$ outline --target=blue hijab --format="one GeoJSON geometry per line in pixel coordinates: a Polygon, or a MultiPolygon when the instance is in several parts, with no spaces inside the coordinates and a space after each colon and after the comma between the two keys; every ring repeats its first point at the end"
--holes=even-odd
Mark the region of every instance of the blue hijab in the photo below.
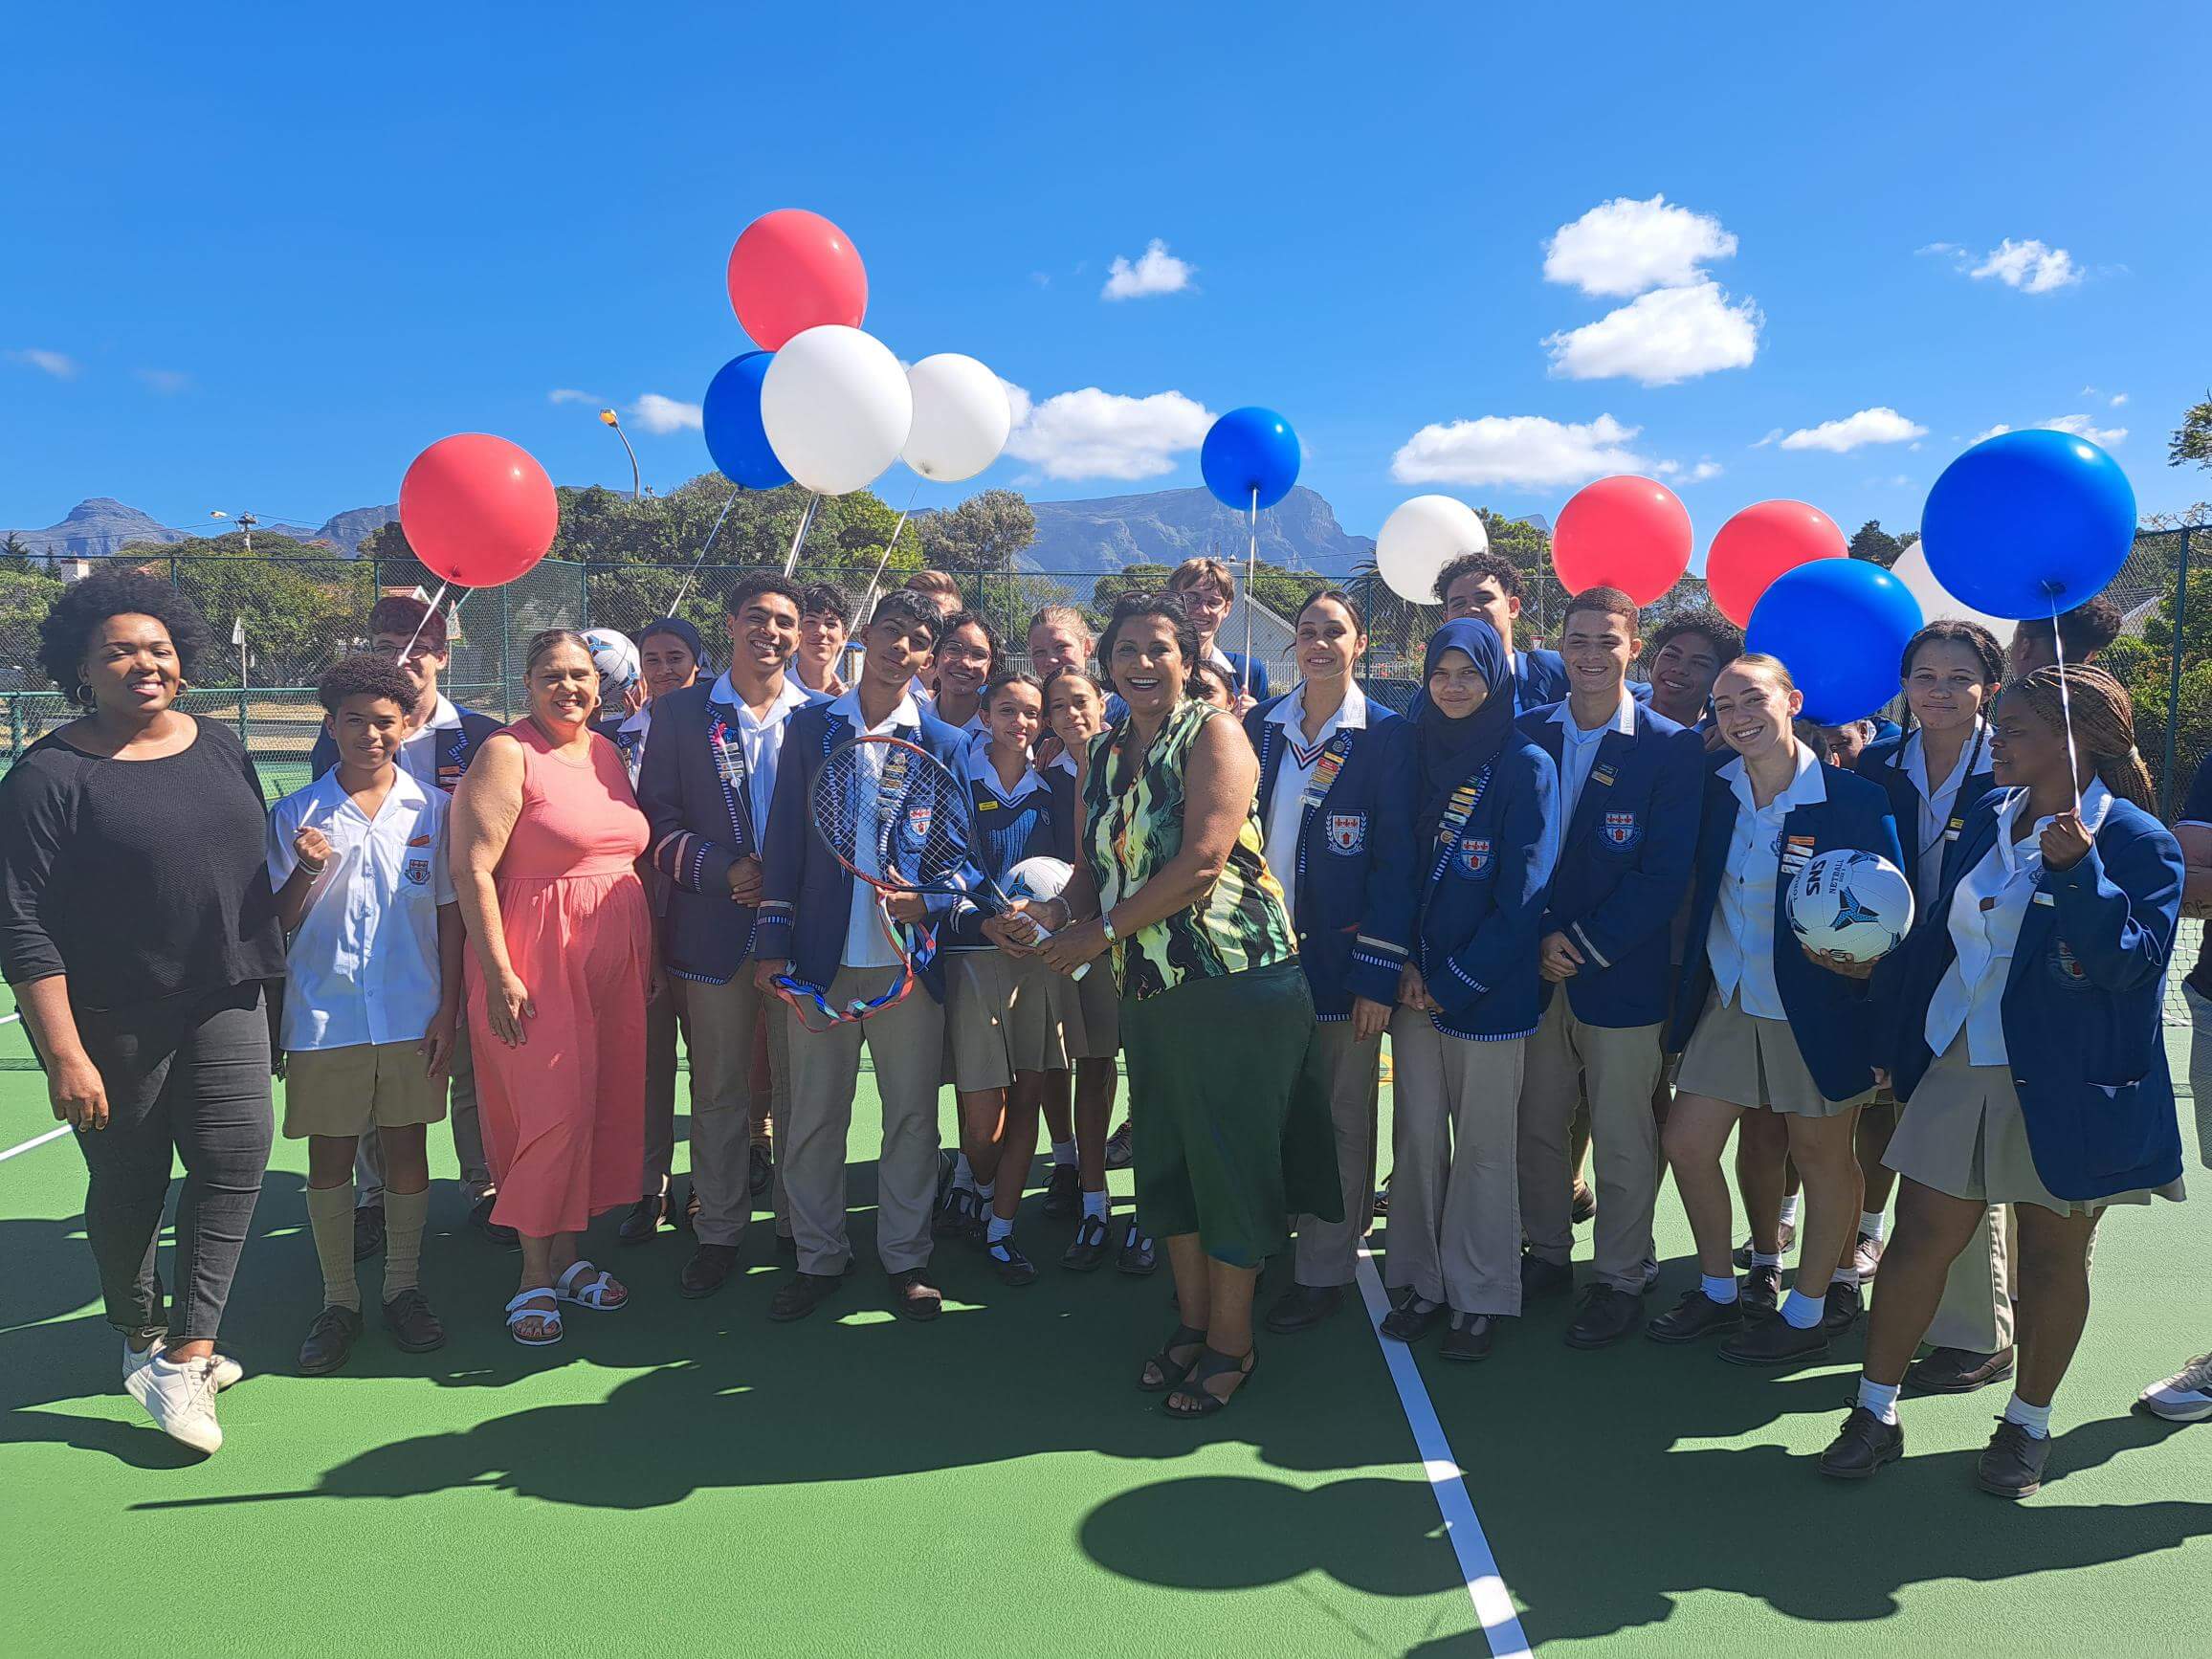
{"type": "Polygon", "coordinates": [[[1514,682],[1508,656],[1497,632],[1485,619],[1471,617],[1446,622],[1431,637],[1426,651],[1423,697],[1410,716],[1415,724],[1423,800],[1416,830],[1423,844],[1433,838],[1452,791],[1493,760],[1513,731],[1515,720],[1514,682]],[[1435,674],[1445,651],[1458,650],[1471,660],[1490,689],[1482,706],[1466,719],[1449,719],[1426,695],[1427,680],[1435,674]]]}

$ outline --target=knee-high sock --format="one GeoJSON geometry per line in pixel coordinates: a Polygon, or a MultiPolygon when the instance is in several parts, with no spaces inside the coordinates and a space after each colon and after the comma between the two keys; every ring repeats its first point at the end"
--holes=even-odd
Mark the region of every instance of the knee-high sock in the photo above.
{"type": "Polygon", "coordinates": [[[312,1233],[324,1283],[324,1305],[360,1310],[361,1303],[353,1257],[353,1228],[356,1184],[350,1180],[340,1185],[326,1188],[307,1187],[306,1202],[312,1233]]]}
{"type": "Polygon", "coordinates": [[[403,1193],[387,1188],[385,1197],[387,1227],[385,1251],[384,1301],[388,1302],[402,1291],[417,1287],[420,1251],[429,1206],[429,1188],[413,1193],[403,1193]]]}

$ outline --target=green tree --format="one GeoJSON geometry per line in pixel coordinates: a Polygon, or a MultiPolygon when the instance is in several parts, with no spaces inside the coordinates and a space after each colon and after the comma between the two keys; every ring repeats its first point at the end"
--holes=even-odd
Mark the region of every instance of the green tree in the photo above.
{"type": "Polygon", "coordinates": [[[1012,569],[1017,557],[1033,543],[1036,520],[1025,498],[1014,491],[995,489],[981,492],[949,511],[930,513],[916,520],[912,527],[926,564],[958,576],[1012,569]]]}
{"type": "Polygon", "coordinates": [[[33,549],[18,532],[11,530],[0,541],[0,568],[14,569],[28,569],[33,562],[33,549]]]}
{"type": "Polygon", "coordinates": [[[0,686],[11,691],[43,685],[46,677],[37,663],[38,629],[49,608],[64,589],[64,582],[42,569],[0,564],[0,686]]]}
{"type": "Polygon", "coordinates": [[[2169,464],[2179,467],[2191,462],[2212,469],[2212,394],[2184,412],[2181,425],[2173,432],[2169,453],[2169,464]]]}
{"type": "Polygon", "coordinates": [[[1849,540],[1847,549],[1849,556],[1887,568],[1894,564],[1908,542],[1883,530],[1878,520],[1869,520],[1849,540]]]}
{"type": "Polygon", "coordinates": [[[203,613],[224,648],[201,667],[196,685],[219,687],[238,684],[238,662],[228,647],[233,624],[242,620],[253,658],[252,682],[271,686],[307,685],[358,636],[373,596],[368,566],[280,535],[262,533],[248,555],[241,532],[175,543],[126,545],[114,556],[120,560],[141,559],[158,574],[167,574],[203,613]]]}
{"type": "Polygon", "coordinates": [[[1117,600],[1126,594],[1158,592],[1163,589],[1172,569],[1164,564],[1139,563],[1126,566],[1119,571],[1103,574],[1095,582],[1089,611],[1094,628],[1101,626],[1117,600]]]}

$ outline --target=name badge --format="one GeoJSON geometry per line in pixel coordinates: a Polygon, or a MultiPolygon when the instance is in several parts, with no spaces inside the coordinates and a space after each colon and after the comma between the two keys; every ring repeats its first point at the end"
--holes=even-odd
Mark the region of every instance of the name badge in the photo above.
{"type": "Polygon", "coordinates": [[[2032,895],[2032,902],[2039,905],[2055,907],[2055,896],[2046,892],[2039,890],[2032,895]]]}

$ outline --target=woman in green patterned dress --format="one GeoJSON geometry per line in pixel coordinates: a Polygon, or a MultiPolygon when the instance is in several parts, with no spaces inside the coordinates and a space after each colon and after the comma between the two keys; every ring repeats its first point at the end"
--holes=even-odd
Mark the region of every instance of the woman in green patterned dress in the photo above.
{"type": "Polygon", "coordinates": [[[1139,1212],[1168,1248],[1183,1320],[1139,1376],[1141,1389],[1168,1393],[1169,1414],[1196,1418],[1221,1410],[1253,1369],[1251,1307],[1259,1268],[1288,1243],[1287,1216],[1296,1210],[1340,1220],[1341,1203],[1325,1085],[1309,1057],[1316,1020],[1278,884],[1266,867],[1256,798],[1258,763],[1234,717],[1185,695],[1198,649],[1196,630],[1176,597],[1128,596],[1117,603],[1099,645],[1101,661],[1130,714],[1093,742],[1084,789],[1081,859],[1062,899],[1039,903],[1037,919],[1055,931],[1042,954],[1063,973],[1112,952],[1133,1101],[1142,1101],[1134,1153],[1139,1212]]]}

